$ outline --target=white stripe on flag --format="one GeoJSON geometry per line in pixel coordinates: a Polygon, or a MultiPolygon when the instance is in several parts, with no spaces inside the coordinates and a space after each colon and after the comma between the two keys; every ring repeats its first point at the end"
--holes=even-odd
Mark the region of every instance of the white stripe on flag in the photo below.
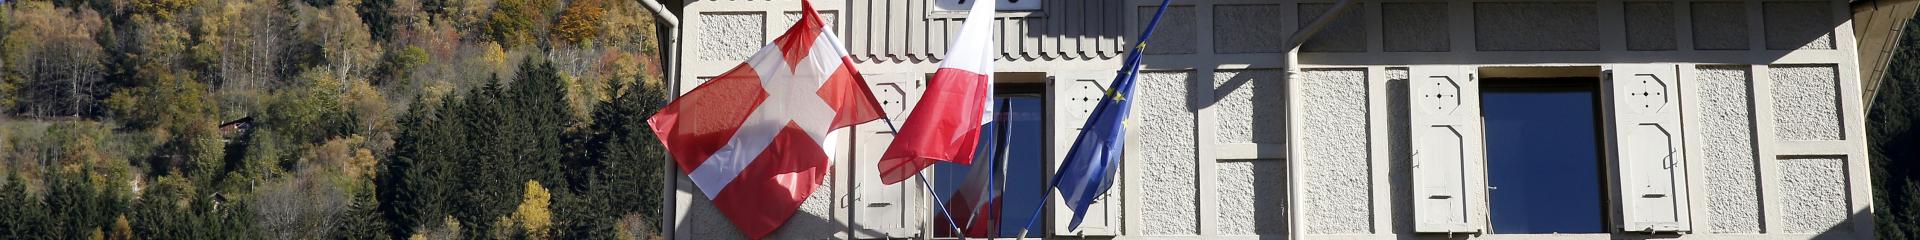
{"type": "Polygon", "coordinates": [[[709,198],[717,198],[717,194],[741,174],[743,170],[762,154],[775,137],[791,122],[798,126],[827,152],[829,164],[833,161],[835,145],[830,141],[828,129],[837,113],[817,95],[818,90],[842,64],[842,55],[835,55],[837,48],[825,34],[815,36],[814,44],[808,48],[809,54],[790,70],[778,44],[769,44],[746,62],[759,76],[761,84],[769,96],[749,116],[728,142],[688,175],[709,198]],[[783,96],[798,100],[779,99],[783,96]],[[807,97],[812,97],[811,101],[805,101],[807,97]]]}
{"type": "Polygon", "coordinates": [[[974,2],[959,32],[953,40],[954,44],[949,50],[949,56],[941,63],[940,68],[960,70],[986,76],[988,96],[982,103],[985,107],[982,116],[983,125],[993,120],[995,110],[993,102],[993,85],[995,78],[994,65],[996,50],[992,40],[997,31],[993,31],[994,17],[997,1],[991,0],[979,0],[974,2]]]}

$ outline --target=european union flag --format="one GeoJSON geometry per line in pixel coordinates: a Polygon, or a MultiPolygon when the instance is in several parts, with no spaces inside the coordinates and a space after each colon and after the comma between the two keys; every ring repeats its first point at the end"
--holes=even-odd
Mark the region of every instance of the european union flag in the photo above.
{"type": "Polygon", "coordinates": [[[1128,97],[1134,86],[1136,70],[1117,77],[1083,128],[1055,176],[1054,185],[1074,213],[1068,228],[1076,230],[1085,215],[1088,206],[1110,189],[1124,153],[1124,142],[1126,138],[1125,122],[1129,115],[1132,101],[1128,97]]]}
{"type": "Polygon", "coordinates": [[[1159,21],[1170,0],[1163,0],[1159,10],[1142,33],[1135,48],[1131,51],[1118,75],[1109,87],[1083,128],[1055,175],[1054,186],[1074,213],[1068,229],[1076,229],[1082,222],[1088,206],[1110,189],[1123,156],[1127,122],[1133,100],[1132,95],[1142,53],[1146,46],[1146,41],[1159,21]]]}

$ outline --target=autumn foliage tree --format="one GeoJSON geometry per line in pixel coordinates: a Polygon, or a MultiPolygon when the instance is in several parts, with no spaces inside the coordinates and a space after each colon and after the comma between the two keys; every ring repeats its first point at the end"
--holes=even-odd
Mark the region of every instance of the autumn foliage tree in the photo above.
{"type": "Polygon", "coordinates": [[[487,28],[490,38],[506,48],[513,48],[533,44],[543,39],[539,37],[545,35],[552,11],[558,5],[552,0],[499,0],[493,11],[487,18],[487,28]]]}
{"type": "Polygon", "coordinates": [[[16,106],[12,111],[31,116],[92,116],[97,109],[93,107],[95,101],[103,92],[99,84],[102,80],[104,67],[100,61],[104,51],[90,36],[104,25],[98,14],[90,9],[55,8],[48,2],[33,1],[18,4],[8,11],[5,35],[0,37],[0,57],[4,59],[0,68],[0,87],[0,95],[5,95],[8,100],[0,100],[0,106],[16,106]]]}
{"type": "Polygon", "coordinates": [[[575,45],[579,45],[595,38],[601,31],[602,15],[604,11],[599,0],[575,0],[561,14],[557,23],[553,24],[551,32],[553,37],[557,42],[575,45]]]}
{"type": "Polygon", "coordinates": [[[0,178],[0,204],[15,208],[0,208],[0,239],[315,239],[546,237],[571,239],[634,236],[636,216],[656,214],[661,153],[641,118],[651,113],[665,96],[652,14],[634,1],[566,0],[13,0],[0,2],[0,178]]]}

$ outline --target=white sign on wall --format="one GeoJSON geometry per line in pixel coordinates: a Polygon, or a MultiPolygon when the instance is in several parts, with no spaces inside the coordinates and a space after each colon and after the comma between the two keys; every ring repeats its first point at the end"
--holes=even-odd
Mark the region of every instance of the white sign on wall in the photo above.
{"type": "MultiPolygon", "coordinates": [[[[997,10],[1002,11],[1037,11],[1042,9],[1042,0],[993,0],[998,2],[996,6],[997,10]]],[[[968,11],[974,2],[988,0],[932,0],[934,4],[936,11],[968,11]]]]}

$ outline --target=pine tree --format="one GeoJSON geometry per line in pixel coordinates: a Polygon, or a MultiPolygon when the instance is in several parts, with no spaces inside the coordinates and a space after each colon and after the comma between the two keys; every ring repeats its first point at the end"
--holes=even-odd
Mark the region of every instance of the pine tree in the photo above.
{"type": "MultiPolygon", "coordinates": [[[[557,221],[554,227],[554,237],[561,239],[615,239],[617,216],[609,207],[610,199],[603,195],[589,195],[581,193],[571,193],[562,191],[554,194],[554,205],[557,221]]],[[[586,193],[605,192],[605,191],[594,190],[586,193]]],[[[599,186],[605,185],[589,184],[599,186]]]]}
{"type": "MultiPolygon", "coordinates": [[[[1866,123],[1868,131],[1868,147],[1874,187],[1874,224],[1881,240],[1906,240],[1910,238],[1920,238],[1920,181],[1920,174],[1915,171],[1920,168],[1920,151],[1920,134],[1914,127],[1914,122],[1920,116],[1920,82],[1920,48],[1906,46],[1895,51],[1876,94],[1874,104],[1866,116],[1866,123]]],[[[1920,35],[1914,35],[1914,31],[1920,31],[1920,21],[1908,21],[1906,35],[1901,37],[1901,42],[1920,42],[1920,35]]]]}
{"type": "MultiPolygon", "coordinates": [[[[1913,126],[1920,110],[1920,48],[1905,46],[1894,53],[1887,72],[1882,81],[1874,102],[1867,117],[1870,161],[1874,187],[1875,221],[1879,239],[1907,239],[1920,237],[1920,183],[1915,182],[1920,179],[1920,160],[1920,147],[1920,134],[1913,126]]],[[[1920,42],[1920,21],[1909,21],[1900,42],[1907,43],[1920,42]]]]}
{"type": "Polygon", "coordinates": [[[524,164],[521,172],[529,174],[528,178],[536,179],[549,185],[559,186],[566,185],[560,175],[560,162],[565,150],[561,138],[573,122],[566,95],[565,82],[551,62],[541,59],[528,58],[522,62],[514,82],[508,89],[512,107],[510,126],[506,130],[514,132],[509,136],[514,136],[519,144],[511,146],[520,164],[524,164]]]}
{"type": "Polygon", "coordinates": [[[462,236],[489,236],[494,230],[496,220],[510,212],[519,202],[519,196],[523,191],[519,181],[526,179],[521,171],[525,161],[515,154],[513,146],[521,144],[509,129],[515,126],[515,119],[509,113],[508,96],[496,78],[484,87],[471,91],[465,96],[461,105],[451,109],[454,115],[450,122],[458,125],[456,137],[464,140],[463,147],[449,152],[462,151],[457,161],[458,189],[451,202],[453,217],[463,224],[462,236]]]}
{"type": "Polygon", "coordinates": [[[662,161],[666,161],[665,152],[646,120],[664,104],[665,91],[661,89],[636,85],[618,98],[613,116],[618,127],[611,128],[615,137],[606,156],[607,165],[606,180],[614,192],[607,196],[613,199],[633,199],[629,201],[617,201],[615,207],[622,212],[638,212],[648,216],[656,216],[658,203],[661,195],[659,187],[663,178],[661,174],[663,166],[662,161]]]}
{"type": "Polygon", "coordinates": [[[99,226],[106,226],[112,216],[117,214],[110,215],[95,202],[99,192],[80,174],[54,174],[49,180],[49,192],[44,198],[50,218],[46,221],[59,227],[48,236],[57,239],[72,239],[85,238],[88,232],[99,226]]]}
{"type": "Polygon", "coordinates": [[[0,187],[0,203],[6,204],[7,208],[0,208],[0,217],[6,217],[0,220],[0,238],[9,239],[24,239],[37,238],[49,236],[50,232],[48,228],[52,225],[46,220],[48,216],[44,205],[37,199],[30,195],[26,188],[26,179],[20,176],[21,172],[13,172],[3,187],[0,187]]]}
{"type": "Polygon", "coordinates": [[[379,204],[372,191],[368,190],[357,191],[349,204],[349,209],[335,218],[339,223],[333,233],[333,239],[377,239],[387,234],[385,223],[381,217],[379,204]]]}
{"type": "Polygon", "coordinates": [[[592,125],[576,135],[571,148],[580,153],[568,162],[569,179],[574,182],[574,194],[556,194],[556,213],[562,220],[557,228],[560,237],[604,239],[613,237],[618,218],[625,214],[655,215],[659,204],[662,161],[664,152],[645,121],[664,101],[664,90],[641,86],[615,85],[609,92],[620,93],[612,99],[598,104],[592,114],[592,125]]]}
{"type": "Polygon", "coordinates": [[[414,230],[422,225],[438,223],[446,212],[445,203],[448,186],[443,176],[451,173],[450,162],[454,157],[446,155],[462,146],[448,144],[455,138],[441,119],[441,112],[454,108],[454,99],[443,99],[441,107],[436,111],[426,104],[413,108],[399,120],[400,129],[394,140],[393,154],[386,160],[379,163],[379,172],[376,179],[377,208],[387,225],[386,234],[395,239],[403,239],[414,234],[414,230]]]}
{"type": "Polygon", "coordinates": [[[385,41],[391,39],[393,31],[393,25],[397,22],[393,14],[394,0],[364,0],[358,4],[355,9],[359,16],[365,24],[374,41],[385,41]]]}

